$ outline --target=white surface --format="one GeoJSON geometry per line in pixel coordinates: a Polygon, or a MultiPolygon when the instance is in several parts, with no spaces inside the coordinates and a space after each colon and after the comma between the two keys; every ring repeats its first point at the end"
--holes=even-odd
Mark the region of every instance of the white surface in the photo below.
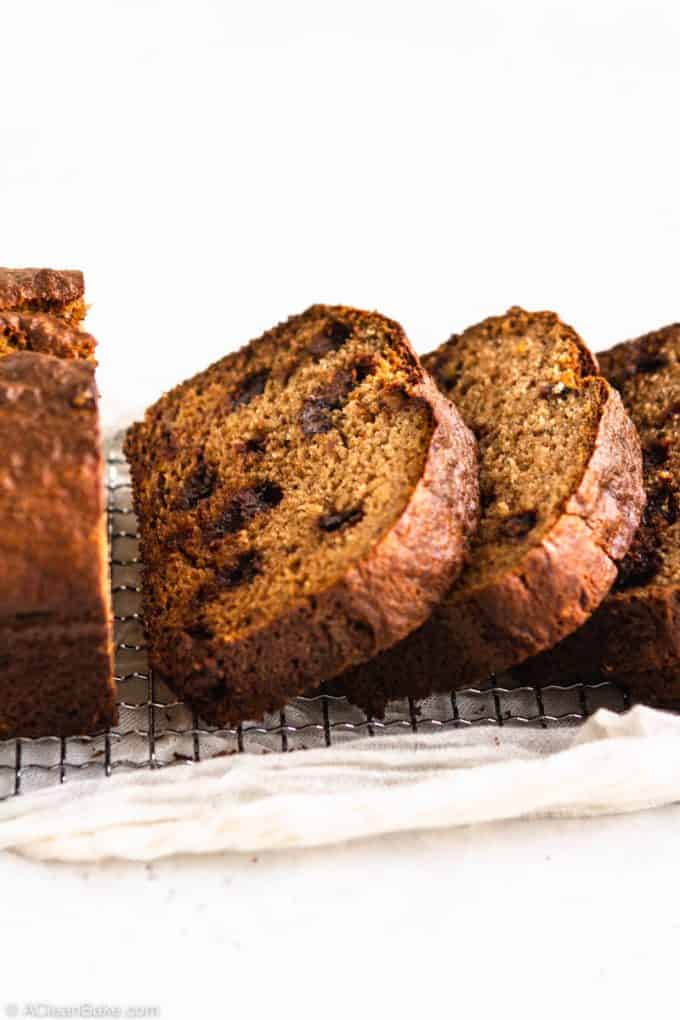
{"type": "Polygon", "coordinates": [[[2,996],[11,1000],[85,1001],[161,1005],[163,1017],[349,1017],[386,1016],[487,1018],[504,1015],[526,1018],[674,1016],[677,993],[677,953],[680,906],[677,866],[680,850],[680,807],[620,819],[519,823],[384,840],[371,844],[263,856],[176,860],[150,866],[103,866],[93,869],[38,865],[15,859],[3,862],[3,938],[14,947],[2,953],[2,996]]]}
{"type": "MultiPolygon", "coordinates": [[[[678,109],[680,10],[675,3],[486,3],[254,0],[248,3],[27,0],[1,4],[3,105],[0,138],[1,262],[82,266],[94,307],[89,324],[99,337],[104,406],[108,422],[314,299],[374,306],[401,320],[419,349],[426,350],[452,331],[515,302],[555,308],[597,348],[678,318],[678,109]]],[[[663,992],[673,1004],[678,924],[678,810],[598,822],[522,824],[259,860],[221,859],[198,865],[103,870],[89,875],[4,859],[0,875],[3,903],[0,997],[46,995],[58,1003],[80,998],[163,1003],[166,1016],[184,1016],[203,992],[216,1013],[297,1015],[364,1013],[388,1000],[410,1008],[417,994],[436,1002],[436,1013],[488,1016],[495,1006],[528,1016],[609,1010],[666,1015],[654,1002],[663,992]]]]}

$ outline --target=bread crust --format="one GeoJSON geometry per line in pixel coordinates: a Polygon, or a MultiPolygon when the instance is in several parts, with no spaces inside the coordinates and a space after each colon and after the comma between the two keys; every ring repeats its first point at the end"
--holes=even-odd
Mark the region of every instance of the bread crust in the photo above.
{"type": "Polygon", "coordinates": [[[441,616],[451,641],[457,643],[456,658],[461,657],[455,683],[476,683],[555,644],[584,623],[609,591],[617,573],[615,562],[626,552],[638,524],[643,503],[639,440],[616,392],[602,382],[603,404],[594,451],[582,480],[557,522],[514,570],[472,593],[459,593],[442,607],[441,616]]]}
{"type": "MultiPolygon", "coordinates": [[[[475,441],[456,410],[440,393],[423,370],[399,326],[389,320],[381,320],[396,332],[403,355],[409,364],[409,398],[423,401],[429,409],[433,425],[423,471],[401,515],[370,551],[329,588],[297,602],[265,626],[215,650],[198,652],[189,634],[164,629],[161,615],[153,609],[153,576],[146,575],[147,625],[152,669],[183,697],[190,701],[207,721],[220,726],[260,717],[266,712],[282,708],[291,697],[304,693],[357,662],[376,654],[421,624],[461,570],[467,541],[476,521],[478,497],[475,441]]],[[[134,476],[139,483],[143,474],[140,425],[131,431],[126,447],[134,476]]],[[[143,558],[145,538],[154,527],[147,510],[138,500],[143,558]]]]}
{"type": "MultiPolygon", "coordinates": [[[[641,454],[638,437],[617,393],[602,379],[597,380],[601,413],[593,448],[581,481],[556,522],[515,568],[472,588],[454,589],[435,610],[429,620],[407,640],[334,682],[328,689],[342,694],[375,716],[383,716],[387,701],[403,697],[423,698],[434,692],[476,685],[551,646],[583,624],[604,599],[617,575],[616,561],[624,555],[636,530],[644,503],[641,454]]],[[[584,347],[585,366],[593,360],[584,347]]]]}
{"type": "MultiPolygon", "coordinates": [[[[578,674],[596,674],[615,677],[626,674],[632,692],[644,699],[658,687],[657,703],[662,703],[666,691],[675,689],[674,682],[665,682],[664,677],[680,675],[680,589],[676,583],[656,583],[651,581],[611,592],[594,615],[569,639],[523,666],[520,677],[534,683],[557,682],[578,674]],[[660,674],[656,683],[653,678],[656,671],[660,674]],[[638,688],[635,677],[642,677],[638,688]]],[[[619,344],[601,356],[604,374],[625,393],[627,382],[636,376],[641,358],[648,361],[645,372],[654,367],[654,360],[680,348],[680,325],[672,325],[653,333],[619,344]]],[[[651,410],[644,400],[639,408],[633,398],[628,407],[635,420],[637,411],[644,420],[651,410]]],[[[657,407],[651,408],[652,416],[663,410],[663,380],[653,386],[658,395],[657,407]]],[[[631,549],[633,554],[639,546],[644,551],[644,532],[652,526],[643,523],[631,549]]],[[[652,465],[647,472],[646,484],[651,494],[656,469],[652,465]]],[[[654,435],[655,429],[647,420],[648,430],[654,435]]]]}
{"type": "Polygon", "coordinates": [[[112,678],[112,653],[103,472],[93,366],[85,361],[66,361],[46,354],[23,352],[0,359],[0,561],[0,739],[14,736],[67,735],[93,732],[116,721],[115,687],[112,678]]]}
{"type": "Polygon", "coordinates": [[[82,301],[84,296],[84,280],[82,272],[75,270],[58,270],[43,268],[33,268],[13,269],[0,267],[0,311],[15,310],[40,310],[59,315],[69,306],[82,301]]]}

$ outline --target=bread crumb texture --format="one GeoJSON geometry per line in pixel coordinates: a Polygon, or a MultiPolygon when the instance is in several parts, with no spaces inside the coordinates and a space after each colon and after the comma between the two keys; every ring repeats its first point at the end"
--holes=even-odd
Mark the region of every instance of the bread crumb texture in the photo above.
{"type": "Polygon", "coordinates": [[[422,361],[445,394],[456,404],[477,439],[480,458],[481,525],[474,536],[469,564],[458,584],[458,590],[483,584],[520,563],[529,549],[540,541],[552,527],[583,476],[590,459],[601,414],[602,398],[596,363],[573,330],[551,312],[530,313],[516,307],[503,316],[492,317],[454,337],[422,361]]]}
{"type": "MultiPolygon", "coordinates": [[[[357,616],[328,619],[317,600],[342,583],[353,567],[360,570],[406,509],[425,470],[437,424],[433,406],[454,423],[466,449],[466,508],[455,511],[442,495],[438,523],[448,537],[454,517],[470,519],[474,505],[472,438],[428,379],[432,399],[426,399],[425,374],[398,325],[379,315],[343,307],[313,306],[165,395],[128,434],[126,448],[132,467],[145,567],[145,612],[155,666],[190,697],[217,705],[212,714],[222,719],[270,708],[284,692],[291,693],[337,666],[367,657],[374,651],[376,638],[357,616]],[[310,615],[309,637],[285,620],[298,609],[310,615]],[[245,651],[247,638],[263,634],[265,648],[245,651]]],[[[461,556],[460,536],[432,560],[430,583],[442,595],[461,556]]],[[[402,606],[403,619],[413,612],[412,628],[426,616],[427,607],[419,595],[412,607],[402,606]]],[[[395,586],[407,569],[394,559],[395,586]]],[[[426,570],[411,553],[414,577],[426,570]]],[[[442,489],[455,489],[456,477],[452,472],[442,489]]],[[[429,549],[418,553],[426,565],[429,549]]]]}

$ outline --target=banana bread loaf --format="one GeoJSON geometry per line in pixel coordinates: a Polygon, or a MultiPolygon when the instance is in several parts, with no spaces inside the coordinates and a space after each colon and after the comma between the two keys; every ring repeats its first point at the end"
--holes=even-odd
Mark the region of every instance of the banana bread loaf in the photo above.
{"type": "Polygon", "coordinates": [[[126,450],[131,466],[144,566],[144,612],[152,669],[210,722],[222,725],[255,718],[395,642],[420,624],[459,572],[477,508],[477,477],[473,439],[455,410],[424,373],[400,326],[380,315],[344,307],[313,306],[163,396],[128,433],[126,450]]]}
{"type": "Polygon", "coordinates": [[[112,679],[112,652],[102,463],[93,365],[84,360],[64,360],[46,354],[23,352],[0,358],[0,737],[93,733],[116,720],[115,691],[112,679]]]}
{"type": "Polygon", "coordinates": [[[625,342],[598,356],[604,373],[619,392],[638,430],[642,444],[647,502],[642,521],[629,552],[620,564],[616,582],[610,595],[585,626],[548,653],[529,661],[519,675],[525,682],[557,682],[584,674],[618,675],[634,696],[660,704],[680,701],[680,324],[675,324],[631,341],[625,342]]]}
{"type": "Polygon", "coordinates": [[[598,375],[595,361],[575,332],[551,312],[530,313],[514,307],[504,315],[491,318],[448,341],[422,360],[445,394],[454,401],[479,442],[481,519],[464,573],[422,628],[375,660],[340,678],[330,687],[375,715],[382,715],[387,701],[399,697],[422,698],[431,693],[479,683],[553,644],[582,624],[600,603],[616,578],[616,563],[625,555],[639,520],[644,500],[639,440],[616,392],[598,375]]]}

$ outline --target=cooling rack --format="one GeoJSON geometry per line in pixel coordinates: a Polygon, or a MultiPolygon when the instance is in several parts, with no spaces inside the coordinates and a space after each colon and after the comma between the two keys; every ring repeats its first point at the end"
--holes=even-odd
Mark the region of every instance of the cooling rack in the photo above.
{"type": "Polygon", "coordinates": [[[125,770],[188,764],[222,754],[285,751],[332,745],[361,736],[388,731],[432,732],[441,729],[488,725],[549,727],[576,725],[601,706],[621,712],[630,706],[627,693],[610,682],[582,682],[550,687],[514,687],[492,678],[487,685],[436,696],[419,703],[408,701],[391,703],[384,720],[372,719],[340,697],[297,698],[279,714],[223,730],[208,726],[151,674],[147,666],[140,609],[141,577],[129,473],[118,436],[110,443],[107,455],[107,480],[112,592],[115,618],[116,670],[120,716],[119,726],[98,735],[63,738],[53,736],[0,742],[0,798],[61,783],[82,776],[106,776],[125,770]]]}

